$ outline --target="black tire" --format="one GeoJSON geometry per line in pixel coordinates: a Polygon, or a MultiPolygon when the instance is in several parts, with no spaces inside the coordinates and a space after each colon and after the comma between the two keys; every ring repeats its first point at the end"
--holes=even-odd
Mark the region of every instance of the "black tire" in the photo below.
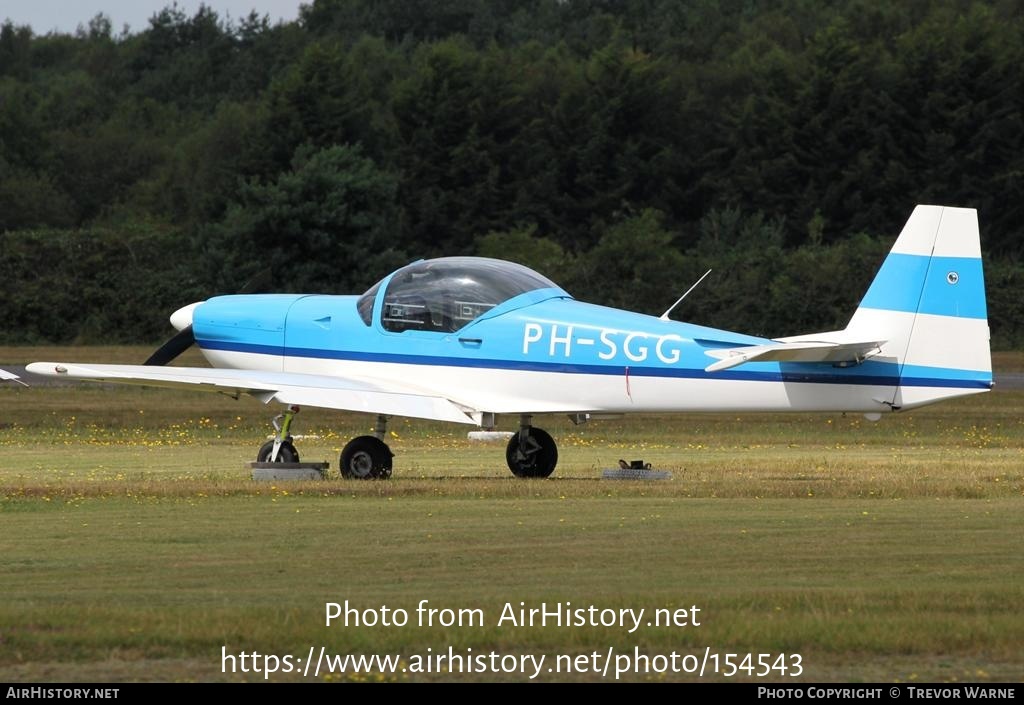
{"type": "Polygon", "coordinates": [[[385,443],[374,436],[360,436],[350,441],[343,450],[340,456],[339,472],[344,479],[386,479],[391,477],[392,471],[393,454],[385,443]]]}
{"type": "MultiPolygon", "coordinates": [[[[299,455],[293,443],[289,440],[285,440],[280,446],[277,457],[276,462],[280,462],[295,463],[299,462],[299,455]]],[[[263,444],[260,448],[257,455],[257,462],[269,462],[273,451],[274,441],[272,440],[263,444]]]]}
{"type": "Polygon", "coordinates": [[[544,430],[532,427],[527,430],[527,438],[521,443],[521,433],[517,433],[510,438],[506,451],[506,458],[508,466],[514,475],[518,477],[538,478],[547,477],[551,475],[557,463],[557,447],[552,437],[544,430]]]}

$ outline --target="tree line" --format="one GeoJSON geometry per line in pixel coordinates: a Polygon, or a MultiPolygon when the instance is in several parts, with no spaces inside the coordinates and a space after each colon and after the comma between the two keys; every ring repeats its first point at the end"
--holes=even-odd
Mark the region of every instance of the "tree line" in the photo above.
{"type": "Polygon", "coordinates": [[[660,314],[708,268],[714,272],[673,315],[696,322],[776,337],[843,326],[915,204],[936,203],[978,208],[994,346],[1024,346],[1022,269],[1024,21],[1019,2],[737,0],[318,0],[302,7],[296,22],[274,24],[254,13],[233,21],[204,6],[192,15],[170,4],[138,32],[117,31],[102,13],[72,34],[45,34],[6,21],[0,27],[0,276],[4,292],[3,343],[151,342],[167,335],[167,314],[181,304],[246,287],[258,276],[268,291],[360,292],[393,268],[419,257],[478,253],[533,265],[581,299],[660,314]]]}

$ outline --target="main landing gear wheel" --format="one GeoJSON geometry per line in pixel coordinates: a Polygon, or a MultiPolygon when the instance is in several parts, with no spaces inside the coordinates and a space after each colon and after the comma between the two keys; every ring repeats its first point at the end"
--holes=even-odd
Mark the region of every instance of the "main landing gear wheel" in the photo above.
{"type": "Polygon", "coordinates": [[[340,473],[343,478],[352,479],[386,479],[391,477],[393,454],[388,446],[381,440],[374,436],[360,436],[350,441],[343,450],[340,457],[340,473]]]}
{"type": "Polygon", "coordinates": [[[557,447],[551,436],[542,429],[531,427],[525,427],[510,438],[506,451],[506,457],[509,468],[515,476],[536,478],[547,477],[551,475],[557,463],[557,447]]]}
{"type": "MultiPolygon", "coordinates": [[[[282,442],[277,455],[276,462],[296,463],[299,462],[299,456],[295,447],[290,439],[282,442]]],[[[271,440],[263,444],[260,448],[257,455],[257,462],[270,462],[275,441],[271,440]]]]}

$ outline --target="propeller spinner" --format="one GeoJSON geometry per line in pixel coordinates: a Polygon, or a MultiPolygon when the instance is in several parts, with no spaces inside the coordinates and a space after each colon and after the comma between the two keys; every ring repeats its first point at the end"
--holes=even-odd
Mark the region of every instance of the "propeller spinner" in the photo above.
{"type": "Polygon", "coordinates": [[[155,366],[162,366],[168,364],[195,343],[195,339],[192,327],[193,310],[202,302],[195,302],[179,309],[171,315],[170,322],[179,332],[164,343],[145,361],[144,365],[155,366]]]}

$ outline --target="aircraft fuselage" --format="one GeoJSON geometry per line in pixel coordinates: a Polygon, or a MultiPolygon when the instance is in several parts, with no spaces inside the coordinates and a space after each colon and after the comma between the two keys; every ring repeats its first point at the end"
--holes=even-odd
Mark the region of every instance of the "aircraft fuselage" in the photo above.
{"type": "Polygon", "coordinates": [[[556,290],[537,290],[519,296],[454,332],[425,330],[388,331],[382,326],[379,305],[368,325],[356,312],[356,296],[276,295],[213,298],[196,308],[193,321],[197,343],[213,366],[402,381],[405,385],[437,394],[439,390],[465,407],[500,414],[592,411],[610,413],[681,411],[825,411],[878,412],[892,409],[898,385],[932,388],[939,398],[988,390],[988,380],[961,374],[949,377],[929,368],[901,370],[895,361],[875,358],[850,367],[792,362],[754,362],[737,369],[708,372],[704,369],[715,360],[705,351],[766,343],[770,340],[579,302],[556,290]]]}

